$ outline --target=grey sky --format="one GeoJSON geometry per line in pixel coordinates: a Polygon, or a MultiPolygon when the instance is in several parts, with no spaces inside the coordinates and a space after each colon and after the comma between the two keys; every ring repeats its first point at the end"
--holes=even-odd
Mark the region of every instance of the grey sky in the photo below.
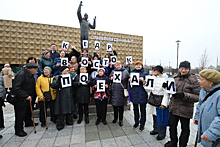
{"type": "MultiPolygon", "coordinates": [[[[216,67],[217,54],[220,58],[220,1],[218,0],[159,0],[137,0],[133,1],[121,0],[113,0],[109,1],[99,0],[83,0],[82,14],[88,13],[90,22],[92,22],[95,15],[97,18],[97,25],[96,30],[135,35],[139,35],[144,37],[144,59],[146,59],[146,63],[155,65],[160,63],[160,59],[163,66],[168,66],[170,60],[171,66],[176,67],[176,40],[181,40],[179,54],[179,62],[186,60],[190,61],[193,67],[197,67],[199,64],[199,56],[203,53],[206,48],[210,58],[211,59],[210,64],[216,67]]],[[[13,20],[58,25],[80,28],[76,12],[80,1],[76,0],[36,0],[0,0],[0,19],[13,20]]]]}

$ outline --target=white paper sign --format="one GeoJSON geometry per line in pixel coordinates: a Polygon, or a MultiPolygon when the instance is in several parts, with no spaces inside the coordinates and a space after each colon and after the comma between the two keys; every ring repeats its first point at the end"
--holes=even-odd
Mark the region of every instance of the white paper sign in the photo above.
{"type": "Polygon", "coordinates": [[[100,42],[99,41],[95,41],[95,49],[99,50],[100,46],[100,42]]]}
{"type": "Polygon", "coordinates": [[[131,82],[130,80],[131,85],[139,85],[139,73],[131,73],[131,82]]]}
{"type": "Polygon", "coordinates": [[[100,68],[100,60],[93,60],[93,68],[96,69],[100,68]]]}
{"type": "Polygon", "coordinates": [[[67,49],[68,49],[69,43],[70,42],[66,42],[64,40],[62,43],[62,47],[60,48],[67,49]]]}
{"type": "Polygon", "coordinates": [[[61,66],[68,66],[68,58],[61,58],[61,66]]]}
{"type": "Polygon", "coordinates": [[[113,82],[116,83],[121,83],[122,72],[118,71],[114,71],[114,76],[113,74],[114,77],[113,82]]]}
{"type": "Polygon", "coordinates": [[[88,67],[88,58],[86,57],[81,57],[81,66],[84,67],[88,67]]]}
{"type": "Polygon", "coordinates": [[[109,58],[103,58],[102,66],[107,67],[108,67],[109,62],[109,58]]]}
{"type": "Polygon", "coordinates": [[[114,65],[117,60],[117,56],[111,56],[112,65],[113,63],[114,65]]]}
{"type": "Polygon", "coordinates": [[[132,56],[126,56],[126,63],[127,65],[129,61],[131,65],[132,63],[132,56]]]}
{"type": "Polygon", "coordinates": [[[83,48],[88,48],[88,40],[83,40],[82,44],[83,43],[82,47],[83,45],[83,48]]]}
{"type": "Polygon", "coordinates": [[[62,89],[63,88],[72,86],[70,74],[64,74],[66,75],[62,75],[61,82],[62,89]]]}
{"type": "Polygon", "coordinates": [[[105,80],[97,80],[97,92],[105,92],[105,80]]]}
{"type": "Polygon", "coordinates": [[[106,50],[108,51],[112,51],[112,44],[108,43],[107,46],[106,50]]]}
{"type": "Polygon", "coordinates": [[[87,85],[86,81],[88,81],[88,73],[80,73],[80,83],[84,84],[82,85],[87,85]]]}
{"type": "MultiPolygon", "coordinates": [[[[154,83],[155,81],[155,77],[153,76],[145,76],[145,82],[146,80],[145,89],[154,90],[154,86],[155,84],[154,83]]],[[[162,86],[162,85],[161,84],[161,86],[162,86]]]]}
{"type": "Polygon", "coordinates": [[[176,93],[176,87],[174,78],[165,78],[166,82],[168,85],[169,86],[165,88],[165,92],[167,93],[174,94],[176,93]]]}

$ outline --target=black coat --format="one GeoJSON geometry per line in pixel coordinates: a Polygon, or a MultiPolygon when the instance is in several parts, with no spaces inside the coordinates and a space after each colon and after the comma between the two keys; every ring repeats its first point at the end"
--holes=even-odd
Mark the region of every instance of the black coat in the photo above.
{"type": "Polygon", "coordinates": [[[123,68],[119,69],[121,70],[114,69],[111,73],[109,77],[110,80],[114,73],[114,71],[120,71],[122,72],[121,83],[113,83],[111,84],[111,88],[112,94],[110,103],[114,106],[120,106],[127,105],[127,99],[124,95],[124,90],[123,88],[124,87],[126,90],[128,87],[128,83],[129,75],[128,71],[123,68]],[[124,86],[122,87],[122,84],[124,86]]]}
{"type": "Polygon", "coordinates": [[[71,61],[71,57],[73,56],[77,57],[75,58],[78,59],[80,55],[80,52],[79,52],[74,49],[72,49],[72,52],[68,54],[68,61],[71,61]]]}
{"type": "Polygon", "coordinates": [[[83,85],[79,84],[80,75],[77,75],[74,80],[73,83],[74,88],[76,88],[76,93],[75,98],[77,103],[80,104],[86,103],[90,103],[90,87],[92,84],[92,79],[90,75],[88,73],[88,83],[87,85],[83,85]]]}
{"type": "MultiPolygon", "coordinates": [[[[94,65],[91,64],[91,66],[89,63],[87,68],[86,66],[87,73],[91,75],[92,72],[91,67],[94,65]]],[[[78,75],[80,73],[80,69],[81,65],[79,63],[78,70],[78,75]]],[[[78,61],[78,63],[81,62],[81,57],[82,59],[81,55],[78,59],[77,63],[78,61]]],[[[88,56],[88,61],[91,61],[91,63],[92,63],[90,56],[89,58],[88,56]]]]}
{"type": "Polygon", "coordinates": [[[29,101],[24,100],[30,96],[33,98],[37,97],[36,96],[35,85],[35,79],[33,75],[26,69],[23,69],[17,73],[14,80],[13,85],[13,89],[17,99],[18,99],[16,103],[15,102],[15,106],[19,107],[28,106],[29,102],[29,101]]]}
{"type": "MultiPolygon", "coordinates": [[[[61,82],[58,77],[62,75],[59,75],[57,76],[53,79],[53,83],[51,85],[52,88],[57,89],[57,92],[55,102],[55,115],[61,114],[65,114],[73,112],[76,109],[75,106],[73,98],[72,86],[63,88],[61,86],[61,82]]],[[[71,82],[73,83],[72,80],[71,82]]]]}

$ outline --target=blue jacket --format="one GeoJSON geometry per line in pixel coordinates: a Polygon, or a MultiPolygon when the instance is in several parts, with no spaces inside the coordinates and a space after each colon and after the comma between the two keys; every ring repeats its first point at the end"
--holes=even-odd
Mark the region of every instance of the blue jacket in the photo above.
{"type": "MultiPolygon", "coordinates": [[[[212,146],[212,142],[207,142],[202,139],[201,138],[201,133],[205,133],[210,140],[215,141],[219,138],[220,138],[220,90],[211,95],[206,101],[202,103],[202,102],[206,95],[216,88],[219,87],[220,87],[220,83],[213,87],[208,91],[202,88],[200,92],[199,98],[199,102],[197,106],[197,108],[194,119],[195,119],[199,120],[198,125],[198,142],[202,142],[200,143],[204,146],[210,147],[212,146]]],[[[220,144],[218,144],[218,147],[220,147],[220,144]]]]}
{"type": "Polygon", "coordinates": [[[60,68],[61,66],[56,67],[57,62],[58,63],[61,63],[61,61],[60,57],[56,58],[55,58],[53,62],[54,76],[59,75],[61,75],[60,68]]]}
{"type": "MultiPolygon", "coordinates": [[[[131,89],[130,94],[131,102],[135,104],[146,104],[148,100],[148,95],[144,88],[143,87],[143,81],[142,83],[140,80],[139,85],[133,85],[131,89]]],[[[140,69],[142,70],[138,70],[134,69],[133,72],[134,73],[139,73],[139,77],[143,77],[145,80],[145,76],[148,74],[144,71],[144,68],[140,69]]]]}

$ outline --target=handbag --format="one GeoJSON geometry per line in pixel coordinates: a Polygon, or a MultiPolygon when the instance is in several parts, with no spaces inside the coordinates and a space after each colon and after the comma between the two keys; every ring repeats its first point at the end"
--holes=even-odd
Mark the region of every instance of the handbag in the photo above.
{"type": "Polygon", "coordinates": [[[148,101],[149,104],[157,107],[161,106],[162,98],[163,100],[163,95],[159,95],[153,94],[151,91],[150,94],[148,101]]]}
{"type": "Polygon", "coordinates": [[[169,107],[169,106],[164,109],[162,109],[159,107],[156,108],[157,119],[157,123],[158,127],[164,127],[169,125],[169,111],[168,107],[169,107]]]}
{"type": "Polygon", "coordinates": [[[48,79],[49,87],[49,91],[43,92],[43,96],[44,95],[46,101],[51,100],[52,100],[51,91],[50,92],[50,87],[51,77],[49,82],[49,77],[48,79]]]}
{"type": "Polygon", "coordinates": [[[17,103],[17,98],[15,94],[13,88],[9,93],[6,98],[8,100],[6,101],[13,105],[15,105],[16,101],[17,103]]]}
{"type": "Polygon", "coordinates": [[[124,90],[124,96],[127,97],[129,96],[127,89],[125,89],[123,85],[121,84],[123,83],[120,83],[124,90]]]}

